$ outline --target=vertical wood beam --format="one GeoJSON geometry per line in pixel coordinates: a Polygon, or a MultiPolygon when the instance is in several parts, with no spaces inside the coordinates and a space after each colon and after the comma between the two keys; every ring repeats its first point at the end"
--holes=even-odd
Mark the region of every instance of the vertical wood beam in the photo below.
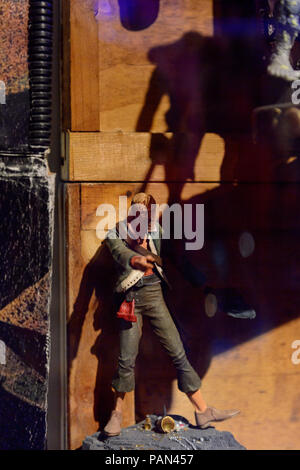
{"type": "Polygon", "coordinates": [[[62,10],[63,32],[63,70],[62,79],[63,101],[62,109],[63,113],[63,129],[82,132],[87,131],[100,131],[99,98],[99,66],[98,43],[98,28],[94,13],[94,2],[91,0],[64,0],[62,10]]]}

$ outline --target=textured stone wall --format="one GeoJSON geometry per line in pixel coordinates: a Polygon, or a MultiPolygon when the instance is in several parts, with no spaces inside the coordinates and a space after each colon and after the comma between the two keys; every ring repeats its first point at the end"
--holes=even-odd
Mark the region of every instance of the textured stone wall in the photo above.
{"type": "Polygon", "coordinates": [[[0,267],[1,271],[0,282],[0,449],[44,449],[46,440],[46,423],[49,353],[49,309],[50,303],[53,201],[54,178],[48,174],[47,165],[43,158],[0,157],[0,267]]]}
{"type": "Polygon", "coordinates": [[[44,449],[46,445],[47,429],[47,402],[50,342],[49,326],[54,190],[54,176],[49,174],[47,162],[48,145],[33,145],[34,129],[40,135],[41,125],[50,134],[50,117],[40,125],[39,119],[43,118],[43,102],[47,103],[47,116],[50,116],[52,35],[51,14],[52,2],[39,2],[28,0],[0,0],[0,40],[1,44],[0,57],[0,271],[0,449],[44,449]],[[41,42],[48,53],[46,66],[41,58],[41,42]]]}
{"type": "Polygon", "coordinates": [[[23,150],[28,144],[29,112],[30,114],[29,93],[28,54],[28,14],[29,0],[20,0],[16,1],[8,0],[0,0],[0,20],[1,24],[0,33],[0,41],[1,45],[0,54],[0,89],[1,93],[0,100],[0,151],[9,149],[18,150],[23,150]]]}

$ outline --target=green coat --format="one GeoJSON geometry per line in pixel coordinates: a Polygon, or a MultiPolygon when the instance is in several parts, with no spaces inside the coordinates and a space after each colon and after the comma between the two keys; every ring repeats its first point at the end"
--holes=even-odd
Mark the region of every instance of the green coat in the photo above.
{"type": "MultiPolygon", "coordinates": [[[[138,254],[128,246],[125,240],[119,237],[120,228],[126,228],[126,220],[118,223],[116,227],[108,231],[105,242],[116,264],[116,277],[115,292],[125,292],[139,281],[143,276],[145,272],[135,269],[133,269],[130,264],[132,257],[138,254]]],[[[162,230],[160,225],[156,224],[155,230],[149,233],[149,244],[151,252],[160,255],[161,249],[161,244],[162,230]]],[[[167,279],[163,272],[162,268],[155,263],[156,268],[162,279],[163,279],[168,283],[167,279]]]]}

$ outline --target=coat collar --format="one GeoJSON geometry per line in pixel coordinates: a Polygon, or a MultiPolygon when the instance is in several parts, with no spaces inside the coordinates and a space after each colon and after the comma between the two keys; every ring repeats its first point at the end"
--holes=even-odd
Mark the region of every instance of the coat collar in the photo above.
{"type": "MultiPolygon", "coordinates": [[[[155,222],[153,229],[149,232],[147,234],[147,238],[153,242],[157,253],[161,252],[160,251],[160,236],[159,223],[155,222]]],[[[126,240],[125,235],[127,232],[127,219],[123,219],[123,220],[118,222],[116,226],[116,231],[118,235],[123,235],[125,236],[121,237],[125,242],[126,240]]]]}

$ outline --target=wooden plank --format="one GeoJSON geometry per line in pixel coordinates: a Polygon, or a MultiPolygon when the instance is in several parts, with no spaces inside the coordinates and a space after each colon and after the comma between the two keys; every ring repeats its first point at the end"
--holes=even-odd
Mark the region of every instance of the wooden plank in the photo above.
{"type": "MultiPolygon", "coordinates": [[[[80,211],[80,184],[64,185],[65,230],[65,245],[66,267],[65,279],[66,287],[66,321],[68,322],[71,318],[78,290],[83,269],[83,265],[79,247],[80,245],[80,217],[77,216],[80,211]]],[[[75,374],[77,349],[79,340],[76,336],[75,332],[68,327],[67,347],[68,365],[68,382],[67,415],[68,444],[72,449],[75,443],[75,448],[80,446],[77,442],[77,423],[79,412],[79,404],[78,399],[74,393],[76,373],[75,374]]],[[[79,330],[78,335],[81,335],[79,330]]]]}
{"type": "Polygon", "coordinates": [[[271,148],[261,144],[254,144],[251,135],[219,135],[211,133],[206,133],[201,141],[201,135],[183,134],[177,135],[169,133],[163,134],[155,134],[139,132],[119,133],[71,133],[66,133],[66,156],[63,167],[62,178],[72,181],[186,181],[204,182],[208,181],[237,182],[299,182],[299,159],[295,156],[275,157],[271,148]]]}
{"type": "Polygon", "coordinates": [[[63,125],[64,129],[70,129],[74,131],[97,131],[100,129],[99,104],[99,65],[98,42],[98,28],[94,13],[94,0],[88,0],[83,2],[80,0],[64,0],[63,5],[63,75],[62,79],[63,87],[63,125]]]}
{"type": "MultiPolygon", "coordinates": [[[[175,145],[171,134],[154,135],[147,133],[103,133],[69,133],[69,181],[141,181],[145,180],[154,181],[162,181],[171,179],[182,180],[184,176],[184,168],[179,169],[179,162],[172,164],[173,153],[175,145]],[[169,175],[171,166],[174,170],[178,166],[178,171],[173,176],[169,175]]],[[[220,168],[224,154],[224,140],[216,134],[206,134],[204,138],[195,161],[195,181],[220,181],[220,168]]],[[[182,160],[182,165],[186,164],[186,159],[182,160]]]]}

